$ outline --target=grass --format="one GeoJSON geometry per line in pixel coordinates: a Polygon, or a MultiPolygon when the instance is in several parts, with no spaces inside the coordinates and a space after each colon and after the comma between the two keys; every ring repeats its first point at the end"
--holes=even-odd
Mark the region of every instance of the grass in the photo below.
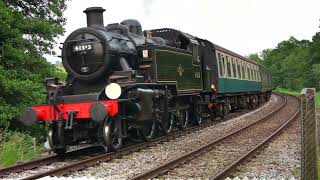
{"type": "MultiPolygon", "coordinates": [[[[276,88],[274,91],[276,92],[288,94],[296,96],[299,96],[301,92],[302,91],[295,91],[282,88],[276,88]]],[[[317,109],[320,109],[320,92],[316,92],[316,105],[317,109]]]]}
{"type": "Polygon", "coordinates": [[[279,88],[279,87],[274,90],[276,92],[288,94],[296,96],[299,96],[301,92],[290,90],[282,88],[279,88]]]}
{"type": "Polygon", "coordinates": [[[39,155],[42,150],[39,146],[36,145],[35,138],[34,138],[28,134],[26,134],[19,132],[3,132],[0,138],[1,142],[0,147],[0,166],[6,167],[14,164],[18,161],[25,161],[30,160],[35,158],[39,155]]]}

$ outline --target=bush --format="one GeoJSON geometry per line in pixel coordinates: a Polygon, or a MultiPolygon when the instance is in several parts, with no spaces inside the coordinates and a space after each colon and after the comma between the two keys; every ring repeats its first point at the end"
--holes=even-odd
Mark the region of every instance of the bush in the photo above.
{"type": "Polygon", "coordinates": [[[28,134],[23,133],[19,132],[2,132],[0,136],[1,143],[0,146],[0,165],[6,167],[14,164],[18,161],[25,161],[33,159],[37,157],[43,149],[39,146],[36,145],[36,141],[33,137],[28,134]]]}

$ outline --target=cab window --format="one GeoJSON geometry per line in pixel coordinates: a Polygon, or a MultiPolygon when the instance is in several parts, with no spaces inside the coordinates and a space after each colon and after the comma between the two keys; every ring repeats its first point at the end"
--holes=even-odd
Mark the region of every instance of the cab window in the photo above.
{"type": "Polygon", "coordinates": [[[193,45],[193,60],[194,64],[200,64],[199,48],[199,46],[197,45],[193,45]]]}

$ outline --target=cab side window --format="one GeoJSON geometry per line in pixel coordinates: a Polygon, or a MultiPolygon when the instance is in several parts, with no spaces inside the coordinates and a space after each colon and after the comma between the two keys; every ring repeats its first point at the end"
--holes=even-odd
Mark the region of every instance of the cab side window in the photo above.
{"type": "Polygon", "coordinates": [[[194,64],[200,64],[199,48],[199,46],[197,45],[193,45],[193,60],[194,64]]]}

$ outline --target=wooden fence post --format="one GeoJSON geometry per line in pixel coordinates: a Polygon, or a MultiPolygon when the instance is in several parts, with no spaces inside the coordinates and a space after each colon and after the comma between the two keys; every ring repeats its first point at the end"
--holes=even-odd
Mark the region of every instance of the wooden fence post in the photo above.
{"type": "Polygon", "coordinates": [[[301,115],[302,119],[301,124],[301,180],[318,180],[317,169],[317,134],[316,117],[315,94],[315,89],[308,88],[304,88],[301,93],[301,115]]]}

